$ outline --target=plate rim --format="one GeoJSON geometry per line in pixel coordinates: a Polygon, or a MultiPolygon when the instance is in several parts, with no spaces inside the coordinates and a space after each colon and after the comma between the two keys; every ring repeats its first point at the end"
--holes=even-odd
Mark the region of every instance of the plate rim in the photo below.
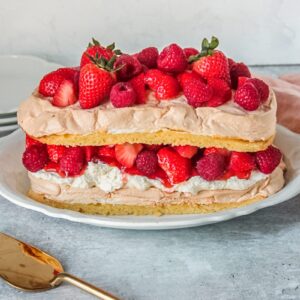
{"type": "MultiPolygon", "coordinates": [[[[282,190],[262,201],[257,202],[241,207],[204,215],[202,214],[177,215],[183,219],[172,220],[167,218],[172,216],[162,216],[158,217],[154,216],[107,216],[89,215],[69,210],[55,208],[35,201],[26,196],[7,187],[0,178],[0,195],[9,201],[19,206],[42,213],[48,216],[61,219],[65,219],[70,221],[103,227],[121,229],[146,230],[165,230],[200,226],[229,220],[238,217],[250,214],[258,210],[275,205],[290,200],[300,193],[300,173],[294,178],[292,186],[287,185],[282,190]],[[289,187],[289,196],[279,197],[289,187]],[[129,220],[127,218],[135,218],[129,220]]],[[[0,153],[6,142],[11,140],[16,136],[22,134],[20,129],[5,137],[0,139],[0,153]]],[[[300,135],[295,133],[278,124],[277,130],[282,131],[283,134],[291,135],[300,141],[300,135]]]]}

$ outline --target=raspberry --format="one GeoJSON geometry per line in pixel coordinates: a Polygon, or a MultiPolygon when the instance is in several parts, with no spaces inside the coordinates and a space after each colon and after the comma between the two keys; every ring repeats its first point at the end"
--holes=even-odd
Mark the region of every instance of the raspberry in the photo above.
{"type": "Polygon", "coordinates": [[[158,53],[158,49],[155,47],[149,47],[142,50],[142,51],[137,54],[137,59],[138,59],[140,63],[144,65],[150,69],[152,68],[156,68],[157,64],[158,53]]]}
{"type": "Polygon", "coordinates": [[[211,99],[213,95],[213,89],[208,85],[207,85],[200,80],[192,80],[190,81],[185,83],[184,87],[183,88],[183,93],[186,98],[188,103],[192,106],[196,108],[204,105],[207,101],[211,100],[211,99]]]}
{"type": "Polygon", "coordinates": [[[146,103],[146,94],[145,79],[145,75],[144,73],[140,73],[140,74],[134,77],[129,81],[131,84],[133,88],[136,93],[136,101],[138,104],[142,104],[146,103]]]}
{"type": "Polygon", "coordinates": [[[182,48],[176,44],[171,44],[163,49],[161,53],[159,55],[157,61],[157,65],[159,69],[166,72],[177,73],[183,72],[187,67],[188,65],[187,59],[182,48]]]}
{"type": "Polygon", "coordinates": [[[253,84],[256,88],[257,89],[260,96],[262,102],[266,101],[268,99],[269,95],[269,88],[267,84],[263,81],[259,79],[256,78],[252,78],[247,80],[247,84],[249,82],[253,84]]]}
{"type": "Polygon", "coordinates": [[[278,149],[271,145],[267,149],[263,151],[259,151],[255,153],[255,157],[257,166],[260,171],[265,174],[269,174],[273,172],[274,170],[279,164],[282,158],[282,154],[279,149],[278,149]]]}
{"type": "Polygon", "coordinates": [[[64,155],[62,157],[59,162],[60,170],[61,171],[67,176],[75,176],[80,174],[83,169],[85,165],[84,153],[82,148],[80,147],[69,147],[71,148],[66,148],[64,155]]]}
{"type": "Polygon", "coordinates": [[[133,105],[136,101],[136,93],[133,88],[131,84],[128,82],[117,82],[112,88],[110,94],[110,99],[114,107],[120,108],[123,107],[128,107],[133,105]]]}
{"type": "Polygon", "coordinates": [[[126,81],[142,72],[142,66],[138,59],[130,55],[126,54],[121,54],[117,59],[115,63],[115,67],[116,69],[121,68],[115,73],[117,73],[117,77],[119,81],[123,80],[126,81]]]}
{"type": "Polygon", "coordinates": [[[237,89],[238,85],[238,78],[241,77],[251,77],[251,74],[247,66],[243,63],[237,63],[233,62],[230,67],[230,71],[231,85],[233,89],[237,89]]]}
{"type": "Polygon", "coordinates": [[[28,135],[26,133],[25,145],[26,143],[26,148],[30,147],[32,145],[41,145],[42,143],[37,140],[36,140],[28,135]]]}
{"type": "Polygon", "coordinates": [[[136,166],[139,171],[143,174],[147,176],[154,174],[157,171],[158,167],[158,160],[157,156],[155,152],[150,150],[144,150],[137,155],[136,162],[136,166]]]}
{"type": "Polygon", "coordinates": [[[46,148],[46,146],[41,144],[42,145],[32,145],[26,149],[24,153],[23,154],[22,160],[23,164],[28,171],[32,172],[36,172],[44,168],[48,161],[48,156],[46,148]]]}
{"type": "Polygon", "coordinates": [[[260,96],[256,88],[253,84],[246,81],[246,83],[242,86],[237,89],[235,94],[234,97],[234,102],[235,102],[246,110],[250,111],[254,111],[255,110],[259,107],[260,103],[260,96]]]}
{"type": "Polygon", "coordinates": [[[187,59],[189,59],[190,56],[199,54],[199,51],[197,49],[193,48],[189,47],[191,48],[184,48],[183,50],[185,54],[187,59]]]}
{"type": "Polygon", "coordinates": [[[225,157],[217,153],[213,153],[208,155],[201,158],[197,163],[196,168],[199,175],[200,176],[204,179],[208,181],[212,181],[218,179],[224,174],[226,166],[226,162],[225,157]]]}
{"type": "Polygon", "coordinates": [[[63,155],[65,151],[66,147],[65,146],[57,145],[47,145],[47,149],[48,155],[50,160],[56,163],[58,162],[63,155]]]}

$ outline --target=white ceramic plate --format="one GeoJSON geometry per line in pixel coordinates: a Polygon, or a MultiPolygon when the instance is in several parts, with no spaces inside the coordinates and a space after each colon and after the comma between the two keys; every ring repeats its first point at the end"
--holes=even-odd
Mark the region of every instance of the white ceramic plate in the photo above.
{"type": "Polygon", "coordinates": [[[0,113],[12,112],[16,110],[20,102],[24,100],[24,95],[29,95],[38,84],[41,78],[47,73],[61,67],[61,65],[43,60],[37,57],[17,55],[4,55],[0,57],[0,113]]]}
{"type": "Polygon", "coordinates": [[[249,214],[257,210],[283,202],[297,195],[300,191],[300,136],[279,125],[278,127],[276,144],[284,154],[288,169],[286,176],[286,185],[281,191],[265,200],[244,207],[203,215],[175,215],[158,217],[152,216],[142,216],[138,217],[134,216],[116,216],[112,217],[104,216],[87,215],[72,211],[54,208],[34,201],[27,197],[28,183],[26,172],[21,163],[21,157],[24,147],[24,135],[20,130],[0,140],[0,163],[1,167],[0,182],[0,194],[12,202],[20,206],[40,212],[52,217],[61,218],[73,221],[106,227],[130,229],[168,229],[190,227],[219,222],[234,218],[240,216],[249,214]]]}

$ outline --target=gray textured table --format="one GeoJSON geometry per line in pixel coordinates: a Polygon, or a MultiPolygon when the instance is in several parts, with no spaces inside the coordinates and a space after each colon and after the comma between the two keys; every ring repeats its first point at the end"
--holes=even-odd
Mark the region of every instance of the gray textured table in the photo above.
{"type": "MultiPolygon", "coordinates": [[[[251,215],[218,224],[196,228],[166,231],[130,231],[99,228],[51,218],[16,206],[0,197],[0,230],[36,245],[58,257],[62,262],[66,270],[118,295],[123,299],[167,300],[224,299],[236,300],[253,299],[300,299],[300,196],[279,205],[262,210],[251,215]]],[[[31,294],[17,291],[0,281],[0,300],[31,299],[37,300],[68,299],[77,300],[94,298],[71,286],[65,285],[45,293],[31,294]]],[[[276,74],[288,71],[300,71],[300,67],[263,67],[255,67],[254,71],[276,74]]]]}

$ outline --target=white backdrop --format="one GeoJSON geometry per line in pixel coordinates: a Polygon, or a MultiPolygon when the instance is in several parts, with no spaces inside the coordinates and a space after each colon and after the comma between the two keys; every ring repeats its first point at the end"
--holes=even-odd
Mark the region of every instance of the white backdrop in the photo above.
{"type": "Polygon", "coordinates": [[[184,46],[191,46],[198,47],[202,38],[213,34],[219,37],[223,49],[228,55],[251,64],[283,64],[300,63],[300,0],[253,0],[249,1],[233,0],[96,0],[0,0],[0,54],[33,54],[50,60],[69,65],[78,63],[81,52],[85,47],[91,36],[96,36],[104,45],[116,41],[118,46],[126,51],[133,51],[151,45],[156,45],[160,47],[175,41],[184,46]]]}

